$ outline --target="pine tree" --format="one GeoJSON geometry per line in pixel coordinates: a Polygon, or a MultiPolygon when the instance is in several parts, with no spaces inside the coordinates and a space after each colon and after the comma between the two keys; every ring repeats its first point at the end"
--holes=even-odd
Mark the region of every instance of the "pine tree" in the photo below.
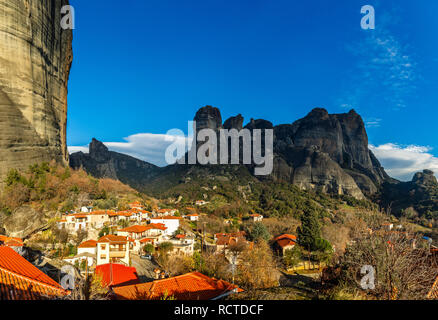
{"type": "Polygon", "coordinates": [[[305,211],[301,217],[301,226],[297,228],[298,237],[298,241],[301,246],[306,249],[315,250],[316,240],[321,238],[320,224],[318,218],[317,212],[313,209],[309,209],[305,211]]]}

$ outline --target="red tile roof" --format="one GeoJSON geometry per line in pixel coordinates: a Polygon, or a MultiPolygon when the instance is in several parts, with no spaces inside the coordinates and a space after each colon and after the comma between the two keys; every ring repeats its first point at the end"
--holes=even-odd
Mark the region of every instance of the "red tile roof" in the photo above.
{"type": "Polygon", "coordinates": [[[142,225],[135,225],[120,230],[118,230],[122,232],[137,233],[142,233],[149,229],[147,228],[149,227],[142,225]]]}
{"type": "Polygon", "coordinates": [[[60,285],[10,248],[4,246],[0,246],[0,300],[38,300],[59,297],[68,294],[60,285]]]}
{"type": "Polygon", "coordinates": [[[158,223],[151,223],[147,225],[148,229],[148,230],[153,229],[166,230],[167,228],[164,224],[158,223]]]}
{"type": "Polygon", "coordinates": [[[282,248],[289,246],[293,246],[295,245],[297,240],[296,236],[289,234],[284,234],[274,239],[278,245],[282,248]]]}
{"type": "Polygon", "coordinates": [[[117,299],[124,300],[158,300],[165,295],[169,297],[173,297],[178,300],[210,300],[236,288],[238,292],[242,292],[243,290],[225,281],[208,277],[198,272],[192,272],[183,275],[141,284],[118,287],[113,289],[117,299]]]}
{"type": "Polygon", "coordinates": [[[150,220],[154,220],[167,219],[171,220],[172,219],[178,220],[182,219],[181,217],[171,216],[164,216],[162,217],[153,218],[150,220]]]}
{"type": "Polygon", "coordinates": [[[109,243],[125,243],[127,242],[127,238],[122,236],[111,235],[107,235],[102,237],[96,242],[100,243],[104,243],[102,242],[109,243]]]}
{"type": "Polygon", "coordinates": [[[95,240],[90,240],[83,242],[77,247],[80,248],[93,248],[97,246],[97,241],[95,240]]]}
{"type": "Polygon", "coordinates": [[[156,240],[152,238],[144,238],[142,239],[138,242],[143,243],[148,243],[150,242],[152,243],[156,240]]]}
{"type": "Polygon", "coordinates": [[[136,268],[132,267],[128,267],[120,264],[109,263],[109,264],[98,265],[95,270],[95,274],[102,277],[102,286],[107,287],[113,287],[123,285],[125,286],[139,283],[139,279],[137,273],[136,268]]]}
{"type": "Polygon", "coordinates": [[[0,236],[0,242],[1,242],[5,243],[3,244],[10,247],[21,247],[24,245],[22,239],[14,237],[9,237],[1,235],[0,236]]]}

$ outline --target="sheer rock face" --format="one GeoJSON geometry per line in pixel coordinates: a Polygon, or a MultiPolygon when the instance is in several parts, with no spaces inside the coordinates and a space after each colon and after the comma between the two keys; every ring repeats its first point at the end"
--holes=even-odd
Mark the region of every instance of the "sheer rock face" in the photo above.
{"type": "Polygon", "coordinates": [[[61,7],[68,4],[68,0],[0,0],[0,176],[1,182],[10,168],[25,169],[31,164],[53,160],[66,164],[68,163],[68,155],[66,141],[67,100],[67,85],[72,59],[72,30],[62,30],[60,25],[61,17],[61,7]]]}
{"type": "Polygon", "coordinates": [[[194,118],[194,121],[196,121],[196,130],[198,131],[204,129],[211,129],[215,131],[217,131],[222,128],[222,121],[221,114],[218,108],[217,108],[210,106],[206,106],[198,110],[194,118]]]}
{"type": "MultiPolygon", "coordinates": [[[[316,190],[329,193],[350,195],[359,198],[375,193],[381,183],[390,179],[386,174],[379,162],[368,148],[368,139],[362,118],[353,110],[344,114],[330,114],[324,109],[317,108],[311,111],[307,116],[292,123],[275,126],[270,122],[262,119],[252,119],[243,127],[250,130],[259,129],[274,129],[274,166],[272,174],[267,177],[258,177],[262,179],[272,179],[278,181],[286,181],[307,190],[316,190]]],[[[226,129],[241,129],[244,118],[240,115],[228,118],[222,126],[220,112],[217,108],[205,107],[199,110],[195,117],[198,122],[198,127],[206,127],[217,130],[222,127],[226,129]]],[[[248,165],[249,170],[253,169],[254,165],[248,165]]]]}
{"type": "Polygon", "coordinates": [[[292,124],[276,126],[274,131],[275,135],[274,149],[277,154],[284,159],[284,163],[274,166],[273,176],[285,180],[284,172],[291,172],[291,181],[306,188],[328,190],[341,194],[349,194],[361,199],[361,193],[369,195],[375,193],[381,183],[390,179],[376,158],[368,148],[368,139],[362,118],[353,110],[344,114],[330,114],[324,109],[313,109],[306,117],[296,121],[292,124]],[[306,167],[307,179],[302,171],[306,167]]]}

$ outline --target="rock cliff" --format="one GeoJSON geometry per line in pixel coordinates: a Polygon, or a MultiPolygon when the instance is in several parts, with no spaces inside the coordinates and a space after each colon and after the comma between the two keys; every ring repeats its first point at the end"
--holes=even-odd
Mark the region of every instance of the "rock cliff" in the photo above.
{"type": "MultiPolygon", "coordinates": [[[[359,198],[376,193],[381,183],[390,179],[376,158],[368,148],[368,139],[362,118],[353,110],[344,114],[329,114],[325,109],[317,108],[310,112],[307,116],[292,123],[275,126],[269,121],[262,119],[252,119],[243,127],[250,130],[259,129],[274,129],[274,168],[272,174],[268,177],[259,177],[263,180],[270,179],[276,181],[286,181],[307,190],[317,190],[329,193],[350,195],[359,198]]],[[[222,119],[219,109],[208,106],[200,109],[195,116],[198,129],[209,128],[216,130],[221,128],[230,129],[234,128],[240,130],[244,120],[241,114],[228,118],[222,126],[222,119]]],[[[253,165],[247,166],[252,171],[253,165]]]]}
{"type": "Polygon", "coordinates": [[[82,168],[97,178],[108,178],[115,179],[139,189],[153,177],[157,174],[160,169],[156,166],[130,156],[111,151],[101,142],[93,138],[89,146],[89,153],[78,152],[70,155],[70,166],[75,169],[82,168]]]}
{"type": "Polygon", "coordinates": [[[10,168],[25,169],[31,164],[54,159],[61,163],[68,164],[68,155],[66,143],[67,97],[67,85],[72,59],[72,30],[62,30],[60,25],[61,17],[61,6],[68,4],[68,0],[0,0],[0,183],[10,168]]]}

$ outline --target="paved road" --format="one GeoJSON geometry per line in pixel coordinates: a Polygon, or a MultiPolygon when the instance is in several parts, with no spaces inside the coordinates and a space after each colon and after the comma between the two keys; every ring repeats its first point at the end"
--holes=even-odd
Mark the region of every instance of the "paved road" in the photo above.
{"type": "Polygon", "coordinates": [[[136,268],[137,272],[138,275],[142,283],[143,282],[149,282],[155,280],[155,276],[154,269],[159,268],[158,264],[152,261],[145,259],[141,259],[138,255],[132,254],[131,253],[131,258],[132,266],[136,268]]]}

